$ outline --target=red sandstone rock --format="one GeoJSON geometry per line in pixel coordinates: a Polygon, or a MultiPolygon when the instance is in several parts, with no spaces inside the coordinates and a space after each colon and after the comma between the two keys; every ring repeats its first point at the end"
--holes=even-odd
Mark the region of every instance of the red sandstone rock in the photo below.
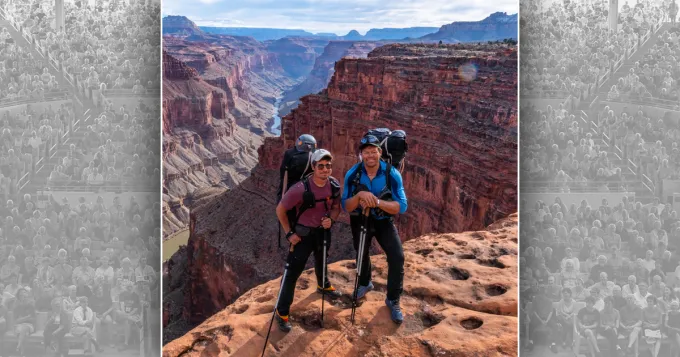
{"type": "Polygon", "coordinates": [[[185,228],[189,217],[189,210],[196,201],[195,197],[218,187],[223,190],[234,186],[247,177],[257,162],[256,151],[272,122],[274,100],[282,90],[296,84],[295,79],[311,67],[317,52],[321,52],[328,40],[308,39],[291,39],[262,43],[248,37],[204,34],[200,33],[187,37],[165,36],[164,41],[164,90],[163,113],[164,143],[164,205],[164,232],[166,236],[185,228]]]}
{"type": "MultiPolygon", "coordinates": [[[[373,280],[378,290],[367,295],[367,301],[357,308],[356,325],[349,322],[354,275],[354,261],[340,261],[328,266],[329,278],[346,296],[325,304],[325,329],[319,328],[321,297],[315,291],[316,282],[311,269],[304,272],[298,281],[295,298],[291,310],[292,331],[285,335],[273,326],[267,350],[267,356],[428,356],[517,356],[517,215],[513,214],[485,231],[428,235],[414,239],[404,244],[406,262],[404,288],[401,303],[405,316],[404,324],[397,326],[391,322],[388,309],[384,306],[387,266],[384,256],[373,256],[373,280]]],[[[162,356],[233,356],[244,357],[260,355],[280,284],[280,278],[251,289],[234,302],[185,335],[164,346],[162,356]]]]}
{"type": "MultiPolygon", "coordinates": [[[[166,291],[164,302],[173,306],[164,331],[164,341],[169,341],[185,333],[187,325],[193,326],[220,311],[247,290],[279,275],[287,251],[276,247],[278,227],[274,214],[279,165],[282,154],[301,133],[312,133],[321,145],[335,154],[334,176],[341,178],[349,167],[356,162],[355,150],[360,136],[370,127],[386,127],[407,130],[410,148],[403,176],[409,200],[409,211],[396,220],[403,241],[428,233],[477,230],[516,211],[517,103],[517,49],[497,45],[487,46],[388,45],[376,50],[366,59],[345,58],[336,64],[333,78],[323,93],[302,98],[300,106],[284,118],[282,136],[268,139],[258,150],[259,164],[240,185],[192,213],[192,228],[186,254],[177,254],[168,265],[171,271],[166,278],[187,283],[166,291]],[[470,81],[461,77],[461,68],[477,66],[476,78],[470,81]]],[[[334,227],[329,262],[354,257],[345,216],[334,227]]]]}

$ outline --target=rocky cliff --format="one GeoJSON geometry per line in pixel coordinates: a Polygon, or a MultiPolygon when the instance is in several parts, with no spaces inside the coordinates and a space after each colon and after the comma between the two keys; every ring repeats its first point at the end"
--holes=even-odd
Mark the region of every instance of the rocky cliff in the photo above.
{"type": "MultiPolygon", "coordinates": [[[[302,133],[313,133],[321,146],[335,154],[334,176],[342,178],[347,169],[356,162],[356,145],[367,128],[382,127],[407,130],[410,147],[403,176],[409,200],[409,211],[396,220],[403,241],[431,232],[457,232],[479,229],[516,211],[517,103],[517,49],[498,45],[389,45],[376,49],[366,58],[344,58],[336,63],[334,75],[324,92],[302,98],[300,106],[284,118],[281,137],[267,138],[258,151],[259,163],[248,178],[232,190],[207,203],[192,213],[190,237],[187,248],[174,256],[168,265],[166,296],[164,300],[166,319],[164,338],[166,342],[184,334],[187,330],[219,311],[249,289],[279,275],[287,251],[277,248],[276,240],[278,225],[273,215],[279,175],[278,168],[283,151],[302,133]]],[[[347,218],[343,217],[333,228],[333,243],[330,250],[330,262],[350,258],[354,255],[350,242],[347,218]]]]}
{"type": "MultiPolygon", "coordinates": [[[[328,266],[329,279],[346,295],[336,300],[330,300],[325,304],[324,329],[320,328],[321,296],[314,291],[316,283],[311,269],[304,272],[298,281],[295,298],[291,310],[292,331],[285,334],[273,326],[267,349],[266,356],[412,356],[517,356],[517,214],[494,224],[484,231],[423,236],[405,243],[405,279],[401,305],[405,315],[404,323],[400,326],[394,325],[384,304],[387,273],[385,256],[373,256],[373,280],[377,290],[368,294],[366,301],[358,308],[354,326],[349,320],[351,297],[355,275],[354,260],[339,261],[328,266]]],[[[164,346],[162,356],[260,356],[280,283],[280,277],[251,289],[233,303],[182,337],[164,346]]]]}
{"type": "Polygon", "coordinates": [[[279,116],[285,116],[299,104],[299,99],[308,94],[314,94],[324,89],[330,80],[334,72],[335,62],[345,57],[365,58],[370,51],[384,44],[383,42],[374,42],[362,41],[358,42],[348,41],[331,41],[324,49],[323,53],[316,58],[313,68],[306,77],[304,81],[288,90],[284,94],[281,100],[279,111],[279,116]]]}
{"type": "Polygon", "coordinates": [[[501,40],[508,38],[518,39],[518,18],[517,14],[508,15],[502,12],[497,12],[480,21],[461,21],[442,26],[437,32],[422,37],[418,40],[452,42],[452,43],[461,42],[481,42],[501,40]]]}
{"type": "Polygon", "coordinates": [[[184,16],[167,16],[162,19],[163,34],[170,34],[183,36],[188,35],[203,34],[203,32],[195,23],[184,16]]]}
{"type": "Polygon", "coordinates": [[[289,77],[296,78],[307,76],[312,69],[316,59],[323,51],[329,41],[327,39],[309,38],[288,37],[277,40],[265,42],[268,53],[275,55],[282,68],[289,77]]]}
{"type": "Polygon", "coordinates": [[[186,228],[189,220],[189,210],[196,207],[198,202],[234,186],[247,177],[257,162],[257,150],[272,123],[273,103],[280,92],[296,83],[284,71],[276,55],[268,52],[263,44],[249,38],[222,36],[203,35],[179,38],[167,36],[164,40],[164,85],[163,116],[164,144],[164,236],[186,228]]]}

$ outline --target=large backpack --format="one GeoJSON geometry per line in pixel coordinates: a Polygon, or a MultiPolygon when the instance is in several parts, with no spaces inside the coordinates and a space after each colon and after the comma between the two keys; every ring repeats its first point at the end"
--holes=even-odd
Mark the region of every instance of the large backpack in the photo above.
{"type": "Polygon", "coordinates": [[[311,161],[312,152],[299,151],[294,147],[285,152],[280,171],[280,183],[277,195],[277,202],[281,199],[287,190],[312,172],[311,161]]]}
{"type": "Polygon", "coordinates": [[[372,135],[376,137],[380,140],[382,152],[381,159],[390,164],[402,172],[405,164],[404,160],[408,147],[406,140],[406,133],[402,130],[398,130],[392,131],[386,128],[376,128],[368,131],[365,135],[372,135]]]}

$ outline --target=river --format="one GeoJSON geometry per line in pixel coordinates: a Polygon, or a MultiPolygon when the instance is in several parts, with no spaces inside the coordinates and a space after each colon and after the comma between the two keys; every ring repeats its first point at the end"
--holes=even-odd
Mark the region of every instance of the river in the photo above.
{"type": "Polygon", "coordinates": [[[279,107],[283,97],[278,97],[275,102],[274,107],[274,113],[272,117],[274,121],[269,131],[273,134],[279,136],[280,136],[281,132],[281,118],[279,115],[279,107]]]}

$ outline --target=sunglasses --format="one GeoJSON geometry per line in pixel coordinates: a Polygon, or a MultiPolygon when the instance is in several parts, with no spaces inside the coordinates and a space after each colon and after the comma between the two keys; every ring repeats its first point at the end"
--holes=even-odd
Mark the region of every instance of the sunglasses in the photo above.
{"type": "Polygon", "coordinates": [[[332,164],[330,163],[326,164],[318,164],[315,166],[319,169],[324,169],[324,168],[329,170],[332,169],[332,164]]]}
{"type": "Polygon", "coordinates": [[[380,144],[380,140],[376,137],[372,135],[368,135],[364,137],[363,137],[360,142],[362,145],[367,144],[380,144]]]}

